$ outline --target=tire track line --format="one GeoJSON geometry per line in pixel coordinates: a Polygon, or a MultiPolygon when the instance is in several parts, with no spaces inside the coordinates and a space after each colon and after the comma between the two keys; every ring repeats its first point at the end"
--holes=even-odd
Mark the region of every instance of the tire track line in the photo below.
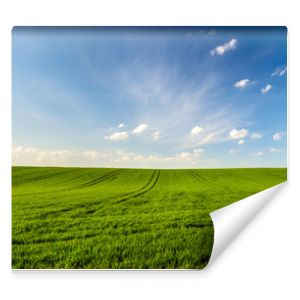
{"type": "MultiPolygon", "coordinates": [[[[142,187],[134,191],[124,195],[124,196],[120,198],[116,198],[119,199],[117,201],[112,203],[112,205],[114,205],[137,197],[149,191],[154,188],[158,181],[160,176],[160,170],[155,170],[149,181],[142,187]]],[[[56,209],[50,212],[48,211],[46,214],[38,216],[42,218],[51,216],[55,215],[58,216],[62,213],[70,212],[75,209],[81,209],[85,210],[86,209],[90,210],[93,209],[97,210],[97,207],[101,206],[103,204],[95,201],[87,203],[82,204],[78,204],[71,206],[67,208],[56,209]]],[[[115,197],[110,199],[110,200],[114,200],[116,199],[115,197]]]]}
{"type": "Polygon", "coordinates": [[[74,189],[81,189],[90,187],[106,181],[111,181],[108,179],[114,179],[118,178],[115,176],[117,175],[122,171],[120,170],[116,170],[111,172],[110,172],[103,175],[95,179],[79,185],[74,189]]]}
{"type": "Polygon", "coordinates": [[[25,178],[21,178],[16,180],[16,179],[13,178],[12,183],[13,186],[15,186],[23,184],[31,183],[33,182],[42,180],[57,176],[66,175],[64,174],[70,173],[73,171],[71,170],[68,170],[64,171],[59,171],[53,172],[46,174],[39,175],[35,177],[31,177],[27,179],[26,179],[26,174],[25,176],[23,175],[22,177],[25,177],[25,178]]]}
{"type": "Polygon", "coordinates": [[[160,170],[156,170],[153,175],[150,179],[148,183],[143,187],[139,190],[135,191],[136,192],[131,193],[125,197],[120,199],[116,202],[115,202],[116,204],[119,203],[135,198],[140,196],[153,189],[157,183],[160,177],[160,170]]]}
{"type": "Polygon", "coordinates": [[[191,175],[198,181],[206,185],[211,185],[215,186],[216,184],[211,180],[204,178],[200,175],[194,171],[192,171],[191,175]]]}

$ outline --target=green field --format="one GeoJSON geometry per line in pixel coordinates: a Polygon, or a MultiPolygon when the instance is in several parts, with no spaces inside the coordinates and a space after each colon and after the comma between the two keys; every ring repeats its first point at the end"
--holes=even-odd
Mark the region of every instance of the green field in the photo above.
{"type": "Polygon", "coordinates": [[[137,268],[172,268],[197,269],[202,268],[208,263],[213,245],[213,225],[208,213],[260,191],[285,181],[287,177],[287,169],[208,169],[174,170],[115,169],[93,168],[27,167],[12,167],[12,186],[13,201],[12,206],[12,268],[137,268]]]}

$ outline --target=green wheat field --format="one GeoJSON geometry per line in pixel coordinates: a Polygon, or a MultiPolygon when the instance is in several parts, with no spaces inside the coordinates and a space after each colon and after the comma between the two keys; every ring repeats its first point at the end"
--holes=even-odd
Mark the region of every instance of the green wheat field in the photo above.
{"type": "Polygon", "coordinates": [[[208,214],[213,211],[258,192],[287,180],[287,168],[233,169],[196,169],[174,170],[130,169],[43,167],[12,167],[12,268],[17,269],[42,269],[46,268],[65,269],[170,269],[201,269],[208,263],[212,249],[214,232],[212,222],[208,214]]]}

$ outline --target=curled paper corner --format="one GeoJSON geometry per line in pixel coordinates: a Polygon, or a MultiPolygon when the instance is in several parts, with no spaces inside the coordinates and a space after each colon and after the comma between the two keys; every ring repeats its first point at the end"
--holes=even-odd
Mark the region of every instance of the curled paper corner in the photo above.
{"type": "Polygon", "coordinates": [[[214,228],[214,240],[212,252],[210,259],[207,266],[211,265],[217,258],[235,238],[246,226],[261,209],[272,199],[274,195],[278,193],[288,181],[282,183],[255,194],[225,207],[212,212],[209,214],[213,222],[214,228]]]}

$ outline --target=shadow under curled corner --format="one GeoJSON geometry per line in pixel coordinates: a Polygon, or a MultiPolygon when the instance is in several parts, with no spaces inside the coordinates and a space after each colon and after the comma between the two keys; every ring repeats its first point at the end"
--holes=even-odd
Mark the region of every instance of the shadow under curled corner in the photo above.
{"type": "Polygon", "coordinates": [[[210,266],[236,237],[246,226],[271,200],[273,198],[282,190],[287,183],[287,181],[255,194],[237,202],[212,212],[209,214],[212,220],[214,227],[214,238],[213,247],[210,259],[206,267],[210,266]]]}

